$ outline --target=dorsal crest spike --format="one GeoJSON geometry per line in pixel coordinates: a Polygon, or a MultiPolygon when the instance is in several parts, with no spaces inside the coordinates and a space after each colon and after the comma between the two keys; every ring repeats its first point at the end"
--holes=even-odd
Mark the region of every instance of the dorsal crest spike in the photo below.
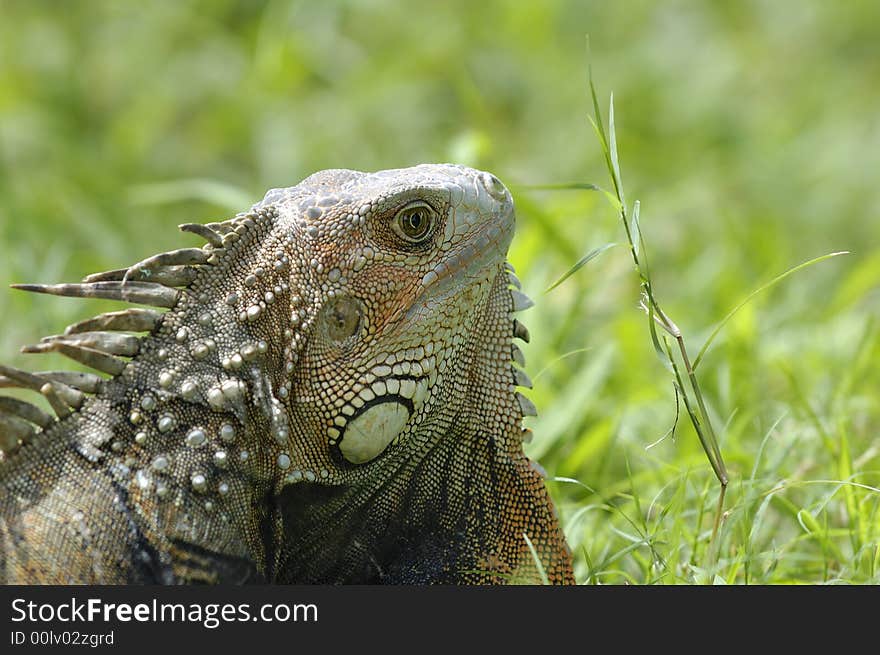
{"type": "Polygon", "coordinates": [[[42,394],[46,399],[59,418],[63,418],[70,414],[70,406],[78,406],[82,403],[83,394],[59,381],[51,381],[39,375],[8,366],[0,364],[0,374],[3,387],[18,387],[32,390],[42,394]]]}
{"type": "Polygon", "coordinates": [[[25,419],[41,428],[45,428],[54,422],[53,417],[33,404],[15,398],[4,396],[0,396],[0,411],[12,415],[25,419]]]}
{"type": "Polygon", "coordinates": [[[0,411],[0,433],[15,441],[19,445],[38,433],[38,428],[29,421],[17,415],[0,411]]]}
{"type": "Polygon", "coordinates": [[[107,281],[101,282],[74,284],[57,284],[53,285],[39,284],[14,284],[10,287],[19,290],[68,297],[95,298],[105,299],[170,308],[175,305],[180,293],[175,289],[159,284],[144,282],[131,282],[107,281]]]}
{"type": "Polygon", "coordinates": [[[163,314],[154,310],[143,308],[130,308],[121,311],[106,313],[72,324],[65,329],[64,334],[67,335],[84,332],[103,331],[151,332],[156,329],[163,314]]]}
{"type": "Polygon", "coordinates": [[[209,226],[207,225],[195,223],[186,223],[178,226],[181,231],[195,234],[201,237],[212,246],[216,248],[222,247],[223,244],[221,235],[209,226]]]}
{"type": "Polygon", "coordinates": [[[48,336],[41,339],[40,343],[30,347],[26,352],[44,352],[52,349],[52,343],[61,343],[77,347],[89,348],[113,355],[128,357],[134,357],[139,351],[139,338],[132,335],[109,332],[95,331],[70,334],[48,336]]]}
{"type": "Polygon", "coordinates": [[[62,337],[21,348],[23,353],[35,353],[58,352],[82,364],[111,375],[118,375],[125,369],[126,362],[102,350],[82,345],[74,340],[67,340],[62,337]]]}
{"type": "MultiPolygon", "coordinates": [[[[97,393],[104,379],[97,375],[91,373],[75,371],[48,371],[35,374],[46,381],[54,383],[57,386],[63,384],[79,391],[92,394],[97,393]]],[[[22,384],[22,383],[4,375],[0,375],[0,388],[31,388],[22,384]]],[[[36,392],[40,389],[34,389],[36,392]]]]}

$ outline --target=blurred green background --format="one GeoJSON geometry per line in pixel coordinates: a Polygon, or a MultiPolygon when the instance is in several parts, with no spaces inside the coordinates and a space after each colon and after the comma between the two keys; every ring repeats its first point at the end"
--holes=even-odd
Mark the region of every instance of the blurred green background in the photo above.
{"type": "MultiPolygon", "coordinates": [[[[372,170],[451,160],[491,170],[514,190],[519,230],[509,257],[538,306],[522,317],[534,338],[525,349],[539,412],[530,451],[552,475],[577,479],[593,491],[571,483],[553,483],[582,582],[787,581],[878,581],[878,493],[818,483],[772,491],[781,483],[849,479],[877,488],[880,468],[880,348],[876,320],[880,303],[880,3],[871,1],[613,2],[223,2],[0,2],[0,283],[70,281],[198,241],[176,232],[177,223],[223,219],[261,198],[266,188],[293,185],[316,169],[339,167],[372,170]],[[669,375],[653,353],[627,248],[612,248],[548,295],[544,289],[592,247],[625,240],[616,214],[600,194],[529,190],[528,185],[582,181],[610,187],[598,142],[588,123],[587,61],[591,61],[604,110],[613,91],[621,162],[628,197],[642,202],[642,228],[659,297],[695,352],[718,320],[753,289],[797,263],[834,250],[853,252],[800,272],[749,304],[731,321],[701,366],[700,376],[732,475],[726,528],[714,552],[707,544],[716,487],[690,426],[682,419],[675,436],[647,450],[675,420],[675,399],[669,375]]],[[[99,305],[3,291],[0,295],[0,343],[3,361],[32,368],[38,364],[17,348],[97,310],[99,305]]]]}

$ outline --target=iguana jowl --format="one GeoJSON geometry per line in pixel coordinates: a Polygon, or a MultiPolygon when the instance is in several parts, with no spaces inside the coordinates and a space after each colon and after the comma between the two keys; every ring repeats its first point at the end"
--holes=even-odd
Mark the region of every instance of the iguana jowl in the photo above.
{"type": "Polygon", "coordinates": [[[313,583],[491,583],[539,580],[529,540],[552,583],[573,582],[570,556],[541,477],[523,453],[522,417],[535,409],[515,388],[529,385],[514,338],[527,339],[529,334],[511,313],[530,305],[505,259],[514,229],[513,201],[494,175],[455,165],[423,165],[374,173],[334,170],[318,172],[294,187],[270,190],[251,210],[223,223],[180,226],[206,239],[207,245],[159,254],[128,268],[89,276],[81,285],[17,285],[26,290],[69,296],[109,298],[165,309],[132,308],[87,319],[24,350],[60,352],[111,376],[63,371],[31,373],[0,366],[0,386],[32,388],[46,397],[58,417],[13,397],[0,397],[0,434],[21,445],[0,460],[0,580],[9,583],[247,582],[313,583]]]}

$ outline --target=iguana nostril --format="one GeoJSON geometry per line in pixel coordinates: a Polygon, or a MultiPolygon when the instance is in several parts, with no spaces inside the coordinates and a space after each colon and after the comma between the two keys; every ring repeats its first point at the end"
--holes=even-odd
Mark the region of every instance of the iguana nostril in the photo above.
{"type": "Polygon", "coordinates": [[[481,181],[486,190],[492,197],[501,202],[507,201],[509,197],[508,191],[504,184],[496,177],[490,173],[483,173],[481,177],[481,181]]]}

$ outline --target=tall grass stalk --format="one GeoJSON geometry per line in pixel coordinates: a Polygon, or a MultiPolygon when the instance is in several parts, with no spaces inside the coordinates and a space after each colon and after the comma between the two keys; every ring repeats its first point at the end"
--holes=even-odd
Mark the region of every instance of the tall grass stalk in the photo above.
{"type": "Polygon", "coordinates": [[[711,542],[715,540],[723,510],[724,496],[729,480],[728,474],[713,426],[680,328],[662,309],[655,294],[644,242],[639,225],[640,201],[634,201],[631,214],[628,209],[620,169],[615,131],[613,94],[610,99],[607,132],[603,122],[592,74],[590,68],[589,83],[594,113],[590,121],[601,144],[607,169],[611,178],[614,191],[605,193],[619,214],[630,249],[631,256],[640,280],[642,295],[640,304],[648,315],[650,336],[657,354],[672,373],[677,403],[680,399],[683,403],[703,449],[721,486],[713,527],[711,542]],[[689,388],[684,382],[679,364],[667,337],[673,338],[678,347],[678,355],[689,383],[689,388]],[[658,324],[666,334],[659,334],[656,328],[658,324]]]}
{"type": "MultiPolygon", "coordinates": [[[[647,315],[650,336],[657,355],[672,375],[676,407],[673,425],[663,438],[674,433],[678,425],[680,405],[683,404],[713,471],[721,486],[717,502],[710,542],[710,554],[715,552],[714,546],[724,509],[724,502],[729,477],[714,428],[695,372],[714,340],[733,316],[756,296],[774,286],[794,273],[822,261],[848,253],[847,251],[833,252],[808,260],[787,270],[751,292],[739,303],[715,326],[692,362],[680,328],[661,307],[657,299],[648,261],[645,244],[640,227],[640,201],[633,201],[631,212],[626,201],[620,166],[616,139],[613,94],[610,99],[607,131],[603,122],[591,69],[589,73],[589,85],[594,114],[589,119],[601,145],[606,166],[612,182],[613,192],[591,183],[559,184],[539,187],[547,190],[558,189],[596,191],[603,193],[620,217],[635,268],[640,280],[641,292],[640,305],[647,315]],[[671,345],[670,339],[674,340],[676,348],[671,345]]],[[[590,251],[547,288],[546,292],[553,290],[586,264],[615,244],[608,244],[590,251]]]]}

